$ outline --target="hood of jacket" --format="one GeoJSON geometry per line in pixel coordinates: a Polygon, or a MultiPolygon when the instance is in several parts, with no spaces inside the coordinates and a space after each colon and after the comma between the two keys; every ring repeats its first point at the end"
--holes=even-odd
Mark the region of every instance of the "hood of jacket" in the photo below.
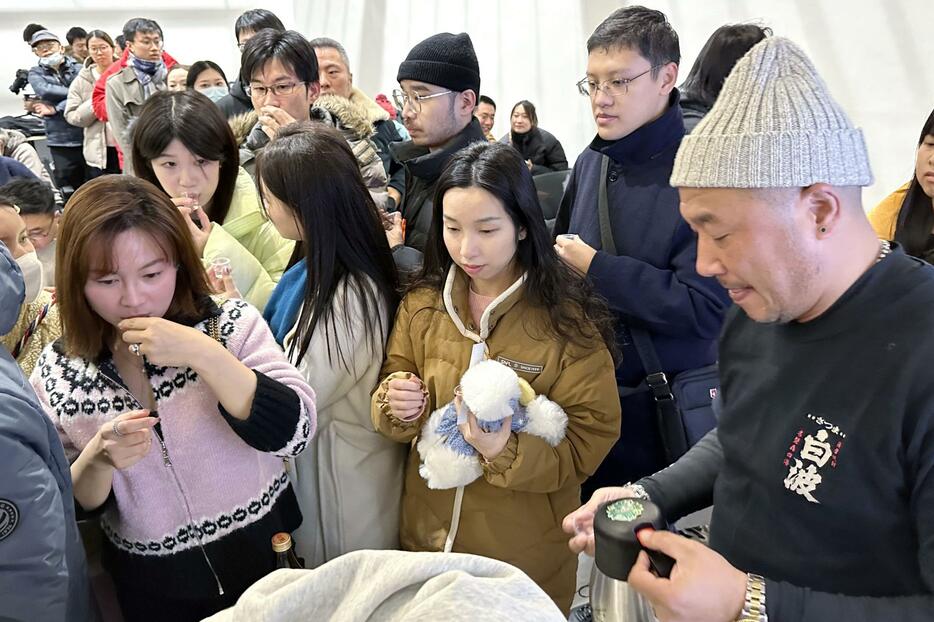
{"type": "Polygon", "coordinates": [[[0,242],[0,334],[4,335],[11,331],[18,319],[21,308],[25,298],[25,286],[21,270],[5,245],[0,242]]]}
{"type": "Polygon", "coordinates": [[[367,109],[362,105],[351,100],[335,94],[326,94],[318,97],[312,105],[311,110],[311,120],[320,120],[326,122],[340,130],[349,130],[352,136],[347,137],[358,140],[368,138],[375,133],[372,122],[368,120],[367,109]]]}
{"type": "Polygon", "coordinates": [[[380,121],[386,121],[390,119],[390,114],[373,99],[357,88],[353,87],[349,98],[351,102],[357,105],[365,114],[368,122],[373,125],[380,121]]]}
{"type": "MultiPolygon", "coordinates": [[[[380,119],[376,118],[379,111],[388,120],[388,114],[373,102],[376,112],[364,103],[368,100],[359,90],[355,89],[357,99],[349,99],[333,94],[320,95],[314,102],[311,109],[311,119],[323,121],[343,132],[349,131],[349,138],[358,140],[371,137],[375,132],[372,124],[380,119]]],[[[228,121],[238,145],[243,145],[258,122],[258,113],[252,111],[231,117],[228,121]]]]}
{"type": "Polygon", "coordinates": [[[24,142],[26,141],[26,136],[21,132],[17,130],[0,128],[0,155],[11,157],[12,152],[24,142]]]}
{"type": "Polygon", "coordinates": [[[258,119],[258,114],[254,109],[250,111],[230,117],[228,120],[228,124],[233,132],[237,145],[243,145],[252,130],[257,123],[258,119]]]}

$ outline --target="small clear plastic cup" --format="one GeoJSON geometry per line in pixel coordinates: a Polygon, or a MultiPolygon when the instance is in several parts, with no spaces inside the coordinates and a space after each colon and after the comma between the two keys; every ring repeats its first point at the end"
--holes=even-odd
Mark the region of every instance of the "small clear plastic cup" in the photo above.
{"type": "Polygon", "coordinates": [[[231,262],[229,258],[225,257],[216,257],[211,260],[211,269],[214,275],[217,279],[221,279],[226,275],[230,274],[231,270],[231,262]]]}

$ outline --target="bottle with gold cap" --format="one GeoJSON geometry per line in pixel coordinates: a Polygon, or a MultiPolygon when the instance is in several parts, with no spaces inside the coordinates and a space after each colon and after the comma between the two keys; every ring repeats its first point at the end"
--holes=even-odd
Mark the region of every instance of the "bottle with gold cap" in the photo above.
{"type": "Polygon", "coordinates": [[[285,568],[300,569],[304,569],[304,564],[296,555],[290,534],[283,532],[275,534],[272,538],[272,548],[276,555],[276,565],[277,569],[285,568]]]}

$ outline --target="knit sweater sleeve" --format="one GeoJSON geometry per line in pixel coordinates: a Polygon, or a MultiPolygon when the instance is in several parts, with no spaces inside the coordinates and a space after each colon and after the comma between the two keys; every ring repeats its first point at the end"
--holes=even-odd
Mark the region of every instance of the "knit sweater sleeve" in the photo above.
{"type": "Polygon", "coordinates": [[[63,446],[66,458],[70,464],[76,460],[80,452],[78,448],[64,430],[57,409],[50,404],[48,392],[45,387],[47,378],[59,371],[55,363],[57,355],[53,348],[52,343],[43,350],[37,363],[30,376],[29,381],[35,393],[41,408],[51,421],[63,446]]]}
{"type": "Polygon", "coordinates": [[[221,322],[222,335],[230,331],[228,317],[235,325],[226,346],[245,365],[254,371],[257,377],[257,385],[249,416],[244,420],[234,418],[219,404],[219,410],[233,430],[248,444],[258,450],[286,457],[299,455],[313,435],[316,427],[316,413],[315,394],[298,371],[287,360],[259,312],[246,302],[230,300],[224,306],[225,317],[221,322]]]}

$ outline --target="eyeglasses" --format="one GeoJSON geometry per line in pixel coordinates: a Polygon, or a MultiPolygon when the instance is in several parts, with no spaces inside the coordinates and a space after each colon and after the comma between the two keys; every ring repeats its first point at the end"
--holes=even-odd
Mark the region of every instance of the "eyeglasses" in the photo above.
{"type": "Polygon", "coordinates": [[[453,93],[456,91],[449,90],[437,93],[425,95],[421,95],[417,93],[409,94],[399,89],[394,89],[392,93],[394,101],[398,108],[404,109],[407,104],[411,104],[413,110],[417,113],[421,112],[421,102],[430,99],[453,93]]]}
{"type": "Polygon", "coordinates": [[[635,80],[644,75],[662,66],[656,65],[631,78],[621,78],[597,82],[588,78],[583,79],[576,84],[579,92],[582,96],[593,98],[598,91],[602,91],[610,97],[614,97],[628,93],[628,85],[635,80]]]}
{"type": "Polygon", "coordinates": [[[290,82],[288,83],[280,83],[269,86],[261,85],[246,85],[245,90],[246,94],[251,97],[256,97],[263,100],[270,91],[277,96],[284,96],[291,95],[299,84],[308,84],[305,82],[290,82]]]}
{"type": "Polygon", "coordinates": [[[89,52],[92,54],[105,54],[113,51],[112,47],[107,46],[94,46],[89,48],[89,52]]]}
{"type": "Polygon", "coordinates": [[[27,236],[31,241],[42,240],[49,238],[52,234],[55,225],[53,222],[48,228],[44,230],[40,229],[35,229],[27,231],[27,236]]]}
{"type": "Polygon", "coordinates": [[[45,42],[41,42],[37,44],[33,48],[35,52],[39,53],[43,53],[49,51],[57,49],[60,45],[58,42],[50,41],[45,42]]]}
{"type": "Polygon", "coordinates": [[[157,48],[161,49],[163,45],[161,38],[157,37],[153,37],[151,38],[146,38],[134,39],[131,43],[136,46],[142,47],[157,48]]]}

